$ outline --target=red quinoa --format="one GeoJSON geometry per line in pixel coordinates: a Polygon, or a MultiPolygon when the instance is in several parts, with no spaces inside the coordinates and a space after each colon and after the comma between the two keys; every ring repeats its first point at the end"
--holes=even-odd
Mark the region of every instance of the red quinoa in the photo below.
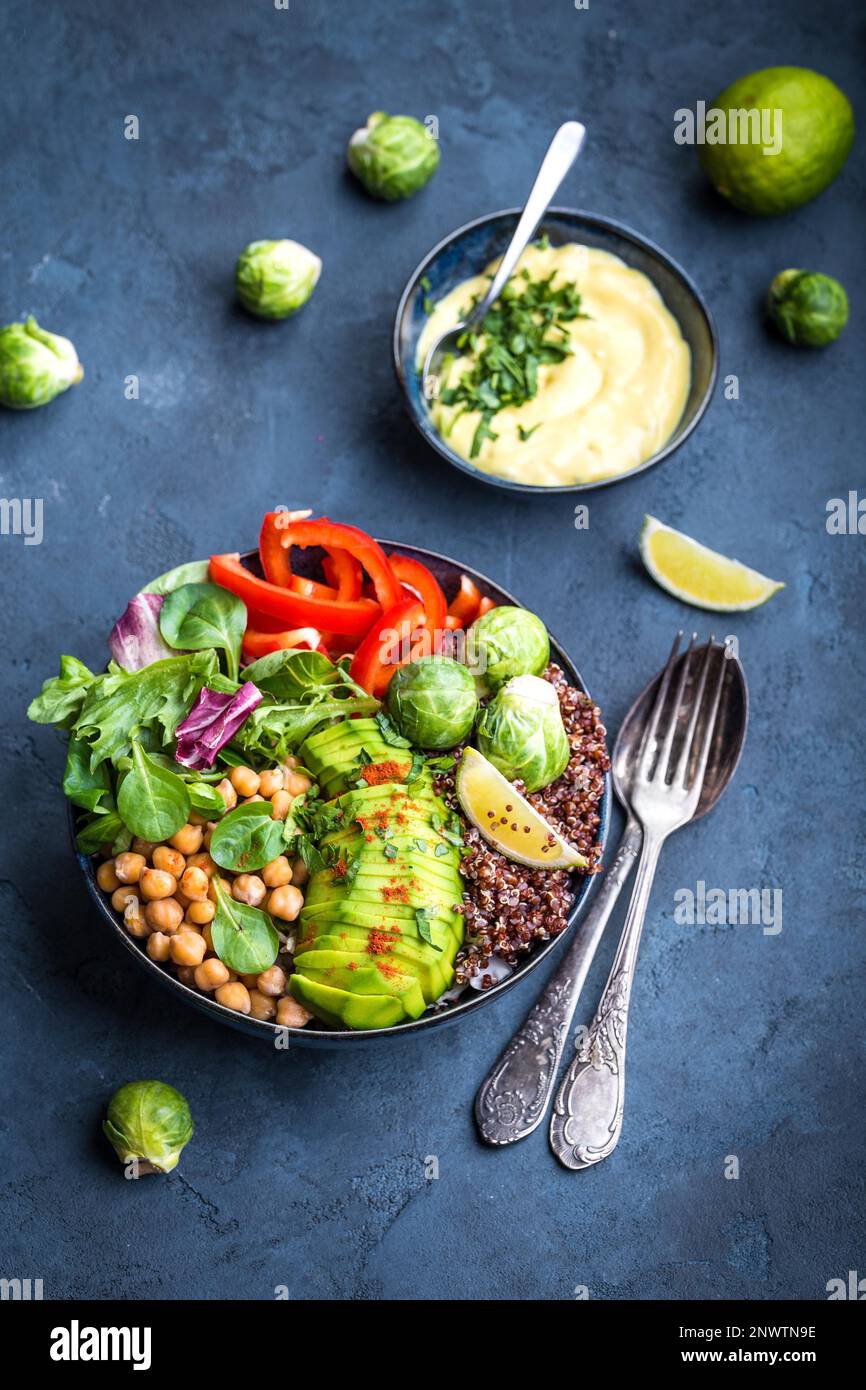
{"type": "MultiPolygon", "coordinates": [[[[466,922],[466,942],[456,960],[456,981],[461,984],[480,974],[482,989],[493,983],[485,968],[494,954],[513,965],[538,942],[560,934],[565,928],[574,896],[571,873],[564,870],[534,870],[510,861],[489,846],[477,830],[470,825],[463,836],[470,853],[461,860],[461,872],[466,882],[461,909],[466,922]]],[[[604,775],[610,767],[600,709],[584,694],[567,683],[561,669],[552,663],[543,674],[556,689],[572,752],[568,767],[553,784],[527,798],[589,861],[588,869],[575,871],[584,875],[601,872],[601,848],[596,842],[600,822],[599,805],[604,788],[604,775]]],[[[456,807],[453,770],[437,779],[437,788],[451,807],[456,807]]]]}

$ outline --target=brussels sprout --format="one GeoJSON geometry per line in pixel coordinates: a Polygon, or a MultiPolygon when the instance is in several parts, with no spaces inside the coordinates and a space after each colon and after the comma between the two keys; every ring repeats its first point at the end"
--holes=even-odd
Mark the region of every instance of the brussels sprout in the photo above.
{"type": "Polygon", "coordinates": [[[771,283],[768,294],[768,310],[771,318],[784,337],[793,345],[823,346],[835,340],[843,330],[848,320],[848,300],[844,288],[836,279],[820,273],[789,269],[779,273],[771,283]]]}
{"type": "Polygon", "coordinates": [[[24,323],[11,323],[0,330],[0,403],[12,409],[32,409],[46,404],[83,378],[84,372],[73,345],[69,340],[40,328],[35,318],[29,316],[24,323]]]}
{"type": "Polygon", "coordinates": [[[480,714],[477,729],[478,750],[511,781],[522,779],[528,793],[546,787],[564,771],[570,756],[570,747],[563,723],[556,690],[550,683],[534,675],[521,675],[507,682],[480,714]]]}
{"type": "Polygon", "coordinates": [[[504,605],[489,610],[470,627],[467,639],[467,662],[477,678],[482,692],[493,693],[512,677],[523,675],[539,675],[549,663],[550,647],[547,631],[541,619],[526,609],[504,605]]]}
{"type": "Polygon", "coordinates": [[[131,1082],[120,1088],[111,1099],[103,1130],[123,1164],[138,1160],[138,1173],[169,1172],[175,1168],[183,1148],[192,1136],[193,1126],[189,1107],[184,1097],[170,1085],[154,1080],[131,1082]]]}
{"type": "Polygon", "coordinates": [[[411,662],[397,671],[391,679],[388,689],[387,702],[390,717],[402,735],[418,747],[429,749],[451,748],[465,738],[471,730],[477,712],[478,702],[473,679],[466,667],[448,657],[428,656],[411,662]]]}
{"type": "Polygon", "coordinates": [[[421,122],[409,116],[390,116],[382,112],[375,112],[368,117],[367,125],[355,131],[350,140],[347,153],[349,167],[372,196],[389,201],[410,197],[427,183],[437,168],[440,156],[438,143],[421,122]]]}
{"type": "Polygon", "coordinates": [[[298,242],[282,239],[251,242],[240,255],[236,268],[236,290],[241,303],[251,314],[268,319],[284,319],[299,310],[311,296],[320,276],[322,265],[321,259],[298,242]]]}

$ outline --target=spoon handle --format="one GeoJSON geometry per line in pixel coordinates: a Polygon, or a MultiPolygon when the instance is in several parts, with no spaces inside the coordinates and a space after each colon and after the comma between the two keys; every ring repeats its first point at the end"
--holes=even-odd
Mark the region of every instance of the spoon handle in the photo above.
{"type": "Polygon", "coordinates": [[[617,899],[640,850],[642,832],[636,820],[629,816],[622,838],[612,862],[604,874],[595,900],[580,927],[560,966],[550,980],[544,992],[501,1055],[476,1094],[475,1120],[482,1139],[491,1145],[505,1145],[524,1138],[538,1126],[547,1111],[577,1001],[600,940],[617,899]]]}
{"type": "Polygon", "coordinates": [[[513,273],[518,260],[529,243],[554,196],[581,149],[585,136],[585,128],[580,122],[570,121],[563,124],[555,134],[546,153],[510,243],[504,254],[488,291],[469,317],[468,323],[480,322],[498,297],[513,273]]]}
{"type": "Polygon", "coordinates": [[[605,989],[589,1029],[558,1090],[550,1130],[550,1144],[557,1158],[569,1169],[579,1170],[593,1165],[611,1154],[620,1136],[623,1116],[626,1038],[629,1006],[639,943],[663,839],[646,833],[624,927],[605,989]]]}

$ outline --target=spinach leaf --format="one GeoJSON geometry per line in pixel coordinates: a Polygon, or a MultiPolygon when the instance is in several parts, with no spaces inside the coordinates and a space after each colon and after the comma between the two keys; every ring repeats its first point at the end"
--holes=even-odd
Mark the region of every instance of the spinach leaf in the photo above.
{"type": "Polygon", "coordinates": [[[96,814],[81,827],[76,836],[76,845],[81,853],[89,855],[97,853],[103,845],[111,845],[114,852],[114,843],[123,835],[125,828],[118,812],[113,810],[103,814],[96,814]]]}
{"type": "Polygon", "coordinates": [[[342,674],[330,660],[320,652],[297,649],[287,649],[269,653],[245,668],[241,675],[241,681],[253,681],[257,687],[271,695],[279,702],[301,701],[321,693],[327,694],[330,687],[341,683],[342,674]]]}
{"type": "Polygon", "coordinates": [[[216,912],[211,928],[214,950],[224,965],[240,974],[258,974],[267,969],[274,963],[279,949],[279,937],[267,912],[233,900],[217,878],[215,882],[216,912]]]}
{"type": "Polygon", "coordinates": [[[216,585],[208,583],[188,583],[173,590],[166,596],[160,612],[160,632],[165,641],[175,649],[186,651],[214,648],[225,652],[228,677],[237,681],[241,644],[247,618],[246,607],[241,599],[216,585]]]}
{"type": "Polygon", "coordinates": [[[221,868],[238,872],[253,872],[278,857],[282,850],[284,835],[283,821],[272,818],[272,807],[268,801],[240,805],[223,817],[212,833],[209,853],[221,868]]]}
{"type": "Polygon", "coordinates": [[[96,679],[87,694],[72,733],[89,745],[91,770],[108,758],[114,762],[130,751],[133,740],[148,726],[159,744],[166,744],[173,739],[175,728],[187,714],[192,701],[204,684],[210,681],[217,669],[216,652],[209,650],[165,659],[133,673],[118,671],[96,679]]]}
{"type": "Polygon", "coordinates": [[[182,564],[166,572],[153,580],[142,589],[140,593],[148,593],[162,595],[166,595],[183,585],[190,583],[206,583],[209,578],[209,560],[201,560],[182,564]]]}
{"type": "Polygon", "coordinates": [[[89,688],[99,680],[84,664],[72,656],[64,655],[61,659],[59,676],[45,681],[41,692],[28,706],[27,715],[30,720],[42,724],[53,723],[69,728],[77,717],[89,688]]]}
{"type": "Polygon", "coordinates": [[[186,783],[187,790],[193,810],[211,820],[219,820],[225,815],[226,805],[221,795],[214,787],[203,781],[192,781],[186,783]]]}
{"type": "Polygon", "coordinates": [[[104,762],[91,772],[89,746],[78,739],[70,737],[62,786],[65,795],[76,805],[92,812],[106,812],[114,809],[111,781],[108,768],[104,762]]]}
{"type": "Polygon", "coordinates": [[[118,792],[118,810],[126,827],[138,838],[158,842],[167,839],[187,823],[191,807],[189,794],[181,778],[158,764],[135,742],[132,749],[133,767],[125,776],[118,792]]]}

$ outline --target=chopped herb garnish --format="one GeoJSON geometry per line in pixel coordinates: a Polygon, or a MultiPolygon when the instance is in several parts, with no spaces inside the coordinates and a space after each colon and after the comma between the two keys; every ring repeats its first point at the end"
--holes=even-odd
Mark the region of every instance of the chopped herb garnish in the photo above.
{"type": "Polygon", "coordinates": [[[435,846],[434,853],[435,857],[445,857],[448,853],[448,845],[441,841],[435,846]]]}
{"type": "Polygon", "coordinates": [[[414,753],[410,770],[406,778],[406,784],[409,785],[415,782],[421,775],[426,765],[426,761],[422,754],[414,753]]]}
{"type": "Polygon", "coordinates": [[[420,286],[426,293],[431,289],[431,282],[428,276],[425,275],[420,278],[419,283],[420,286]]]}
{"type": "Polygon", "coordinates": [[[427,760],[427,765],[430,770],[436,772],[443,772],[448,770],[455,765],[456,760],[454,756],[450,754],[427,760]]]}
{"type": "Polygon", "coordinates": [[[431,931],[431,924],[438,914],[438,910],[436,906],[417,908],[414,915],[420,938],[441,952],[442,948],[433,941],[431,931]]]}
{"type": "Polygon", "coordinates": [[[404,748],[411,747],[410,741],[400,734],[388,717],[383,711],[378,711],[374,717],[384,742],[390,746],[404,748]]]}
{"type": "Polygon", "coordinates": [[[393,843],[389,842],[383,846],[383,855],[387,860],[392,861],[396,859],[398,854],[398,849],[393,843]]]}
{"type": "Polygon", "coordinates": [[[517,426],[519,438],[521,442],[525,442],[531,437],[533,433],[541,427],[542,422],[538,422],[537,424],[527,430],[523,425],[519,424],[517,426]]]}
{"type": "Polygon", "coordinates": [[[414,838],[413,843],[414,847],[421,853],[427,854],[428,850],[428,844],[426,840],[419,838],[414,838]]]}

